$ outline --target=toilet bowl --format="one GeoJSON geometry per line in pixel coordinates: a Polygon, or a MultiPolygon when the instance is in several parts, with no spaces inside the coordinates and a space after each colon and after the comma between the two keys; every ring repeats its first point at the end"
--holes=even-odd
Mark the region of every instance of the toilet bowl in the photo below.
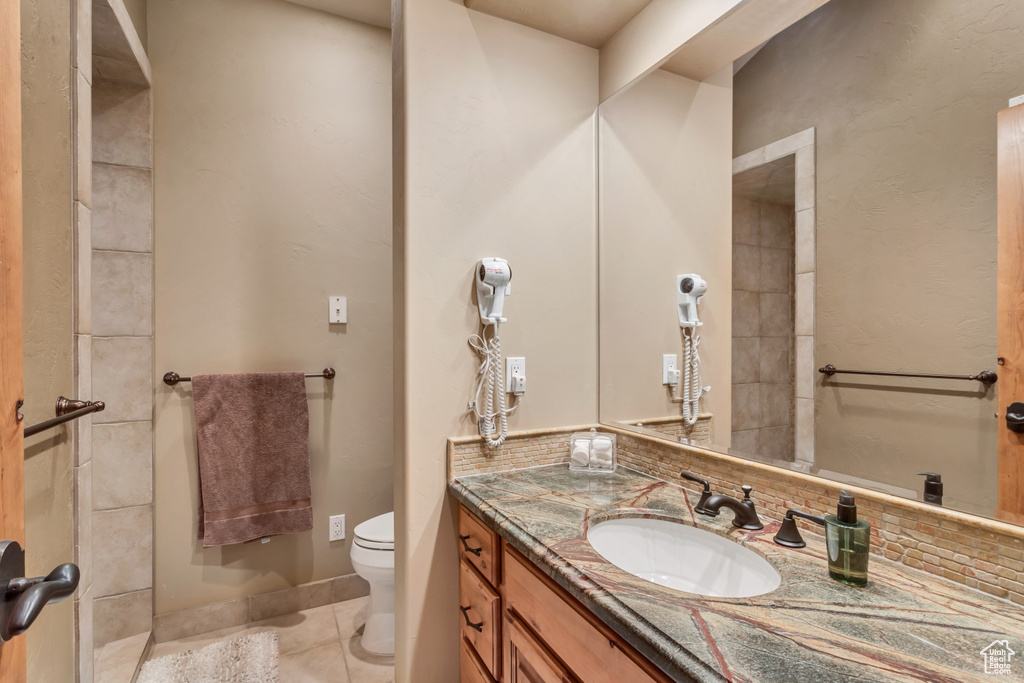
{"type": "Polygon", "coordinates": [[[351,558],[355,572],[370,584],[370,599],[366,623],[361,639],[362,646],[368,652],[380,655],[393,655],[395,642],[395,602],[394,513],[389,512],[361,523],[355,527],[351,558]]]}

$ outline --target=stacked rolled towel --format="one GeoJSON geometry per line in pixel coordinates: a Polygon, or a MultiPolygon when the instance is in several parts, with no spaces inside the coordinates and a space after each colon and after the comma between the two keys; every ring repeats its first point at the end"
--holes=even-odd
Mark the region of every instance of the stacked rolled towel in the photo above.
{"type": "Polygon", "coordinates": [[[571,466],[575,468],[585,468],[589,467],[591,458],[591,441],[588,439],[578,439],[572,442],[571,461],[571,466]]]}
{"type": "Polygon", "coordinates": [[[592,468],[609,469],[613,468],[613,443],[611,439],[607,437],[600,436],[592,439],[591,442],[590,463],[592,468]]]}

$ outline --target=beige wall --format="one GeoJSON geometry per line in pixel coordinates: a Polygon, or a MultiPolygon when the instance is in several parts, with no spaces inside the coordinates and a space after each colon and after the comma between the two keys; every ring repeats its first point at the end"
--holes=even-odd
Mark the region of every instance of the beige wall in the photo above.
{"type": "Polygon", "coordinates": [[[602,102],[655,69],[682,45],[727,16],[735,7],[749,0],[661,0],[653,1],[600,48],[600,90],[602,102]]]}
{"type": "MultiPolygon", "coordinates": [[[[817,128],[817,363],[868,369],[970,374],[996,368],[995,114],[1023,91],[1024,59],[1016,27],[1024,25],[1024,6],[988,0],[966,3],[949,0],[835,0],[772,41],[741,70],[735,80],[735,156],[812,126],[817,128]]],[[[817,430],[816,457],[819,466],[920,491],[923,483],[913,473],[928,470],[944,473],[946,504],[985,515],[994,510],[996,488],[995,389],[981,397],[975,384],[845,379],[843,388],[819,387],[816,393],[817,430]],[[909,387],[897,390],[873,389],[869,385],[909,387]]]]}
{"type": "Polygon", "coordinates": [[[715,442],[728,445],[731,408],[732,267],[731,238],[731,66],[701,84],[659,69],[601,107],[600,151],[601,261],[601,419],[606,422],[677,415],[681,410],[661,383],[662,354],[674,353],[682,357],[681,333],[676,312],[676,276],[695,271],[708,281],[708,292],[700,305],[702,381],[713,388],[704,398],[703,411],[714,413],[715,442]]]}
{"type": "MultiPolygon", "coordinates": [[[[72,11],[68,3],[51,0],[23,0],[22,5],[22,61],[24,292],[24,347],[25,425],[30,425],[53,417],[56,397],[73,395],[73,317],[72,218],[73,214],[72,95],[71,37],[72,11]]],[[[73,561],[73,474],[72,427],[65,426],[25,440],[25,469],[26,575],[46,575],[59,564],[73,561]]],[[[73,599],[46,608],[27,634],[28,681],[69,681],[74,679],[74,644],[73,599]]]]}
{"type": "Polygon", "coordinates": [[[278,0],[156,0],[150,3],[150,54],[154,75],[155,283],[155,612],[160,613],[350,573],[351,529],[359,522],[392,509],[392,320],[389,32],[278,0]],[[186,374],[281,370],[318,371],[329,364],[339,371],[335,381],[309,380],[313,532],[274,538],[269,542],[202,550],[195,538],[197,489],[195,441],[190,385],[168,388],[158,378],[171,369],[186,374]],[[348,296],[349,324],[328,326],[328,295],[348,296]],[[328,515],[347,514],[348,540],[328,543],[328,515]]]}
{"type": "Polygon", "coordinates": [[[126,9],[138,36],[143,48],[148,49],[148,33],[147,0],[123,0],[126,9]]]}
{"type": "Polygon", "coordinates": [[[397,402],[400,424],[396,480],[398,624],[397,681],[422,683],[454,681],[458,678],[457,567],[453,506],[445,494],[446,437],[476,432],[465,408],[479,364],[466,339],[480,328],[473,296],[473,265],[482,256],[508,257],[514,272],[513,293],[504,306],[508,323],[501,328],[503,354],[526,356],[529,387],[519,411],[510,421],[513,429],[592,422],[597,418],[596,351],[595,110],[598,104],[597,51],[540,32],[474,12],[447,0],[406,0],[397,38],[400,82],[397,87],[406,121],[396,191],[405,208],[396,221],[396,262],[400,264],[399,373],[404,369],[397,402]]]}

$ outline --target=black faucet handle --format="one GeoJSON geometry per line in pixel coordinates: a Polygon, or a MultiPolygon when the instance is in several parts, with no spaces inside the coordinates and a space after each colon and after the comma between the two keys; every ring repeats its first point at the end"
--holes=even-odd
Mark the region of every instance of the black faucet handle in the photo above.
{"type": "Polygon", "coordinates": [[[794,509],[788,509],[779,530],[773,540],[778,544],[786,547],[795,548],[804,548],[806,544],[801,535],[798,527],[796,523],[796,518],[801,518],[814,523],[824,526],[824,517],[807,513],[794,509]]]}
{"type": "Polygon", "coordinates": [[[750,501],[750,495],[753,491],[753,487],[749,485],[744,485],[740,488],[744,493],[744,501],[750,501]]]}
{"type": "Polygon", "coordinates": [[[700,484],[703,486],[703,490],[710,493],[710,486],[707,480],[703,479],[684,471],[679,474],[682,478],[692,482],[700,484]]]}

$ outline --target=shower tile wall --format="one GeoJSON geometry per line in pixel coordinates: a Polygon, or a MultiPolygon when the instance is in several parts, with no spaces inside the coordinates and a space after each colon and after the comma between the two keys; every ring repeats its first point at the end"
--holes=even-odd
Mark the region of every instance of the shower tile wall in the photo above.
{"type": "Polygon", "coordinates": [[[153,557],[152,417],[153,335],[153,212],[151,114],[150,91],[146,87],[96,78],[93,89],[92,354],[93,397],[106,402],[106,410],[96,414],[93,424],[93,538],[94,646],[98,648],[109,642],[151,630],[152,622],[153,557]]]}
{"type": "Polygon", "coordinates": [[[794,460],[794,207],[739,197],[735,197],[733,204],[733,264],[732,447],[738,451],[788,461],[794,460]]]}

